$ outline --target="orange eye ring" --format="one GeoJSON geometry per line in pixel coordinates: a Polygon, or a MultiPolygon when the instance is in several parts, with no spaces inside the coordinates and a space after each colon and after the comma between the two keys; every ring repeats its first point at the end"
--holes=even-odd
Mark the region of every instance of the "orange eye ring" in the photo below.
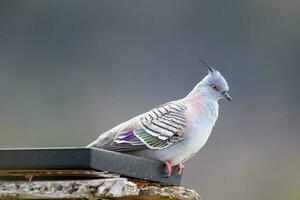
{"type": "Polygon", "coordinates": [[[214,84],[215,85],[212,85],[213,90],[218,91],[219,93],[220,90],[218,86],[214,84]]]}

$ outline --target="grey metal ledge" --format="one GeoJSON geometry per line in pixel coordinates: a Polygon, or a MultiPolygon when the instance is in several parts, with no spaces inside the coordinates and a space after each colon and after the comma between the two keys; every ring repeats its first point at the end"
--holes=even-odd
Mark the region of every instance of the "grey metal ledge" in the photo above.
{"type": "Polygon", "coordinates": [[[25,148],[23,149],[0,149],[0,170],[49,170],[58,169],[62,170],[73,169],[93,170],[98,171],[105,171],[118,174],[122,176],[146,180],[171,185],[180,185],[181,177],[174,169],[170,177],[165,177],[165,167],[163,163],[156,161],[143,158],[95,148],[25,148]]]}

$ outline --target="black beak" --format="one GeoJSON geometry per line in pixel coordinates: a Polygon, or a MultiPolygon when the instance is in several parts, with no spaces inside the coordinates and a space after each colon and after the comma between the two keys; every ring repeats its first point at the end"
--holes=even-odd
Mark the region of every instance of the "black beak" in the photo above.
{"type": "Polygon", "coordinates": [[[232,101],[232,98],[227,91],[223,91],[225,92],[222,92],[222,96],[228,100],[228,101],[232,101]]]}

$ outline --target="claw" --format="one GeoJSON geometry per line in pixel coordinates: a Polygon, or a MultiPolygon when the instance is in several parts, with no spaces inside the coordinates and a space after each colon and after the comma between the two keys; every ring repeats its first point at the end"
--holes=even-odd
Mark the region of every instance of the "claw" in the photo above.
{"type": "Polygon", "coordinates": [[[180,164],[176,165],[176,170],[177,170],[179,175],[181,175],[184,168],[184,166],[181,162],[180,164]]]}
{"type": "Polygon", "coordinates": [[[172,170],[171,161],[167,160],[166,162],[165,160],[165,163],[167,171],[167,177],[170,177],[172,172],[172,170]]]}

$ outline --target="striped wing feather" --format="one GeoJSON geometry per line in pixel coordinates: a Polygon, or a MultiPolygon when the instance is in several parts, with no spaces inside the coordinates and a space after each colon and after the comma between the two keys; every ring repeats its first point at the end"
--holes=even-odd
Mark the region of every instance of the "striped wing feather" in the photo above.
{"type": "Polygon", "coordinates": [[[134,131],[135,135],[150,149],[161,149],[166,148],[174,143],[183,139],[183,130],[186,125],[185,110],[188,108],[182,104],[175,102],[171,102],[155,108],[141,116],[139,120],[142,126],[140,129],[134,131]]]}
{"type": "Polygon", "coordinates": [[[183,139],[183,131],[186,126],[186,122],[185,111],[187,107],[180,103],[176,102],[171,102],[155,108],[144,114],[140,116],[138,120],[140,125],[132,129],[122,132],[118,133],[114,139],[114,143],[109,146],[109,148],[118,151],[132,151],[146,149],[162,149],[166,148],[174,143],[183,139]]]}

